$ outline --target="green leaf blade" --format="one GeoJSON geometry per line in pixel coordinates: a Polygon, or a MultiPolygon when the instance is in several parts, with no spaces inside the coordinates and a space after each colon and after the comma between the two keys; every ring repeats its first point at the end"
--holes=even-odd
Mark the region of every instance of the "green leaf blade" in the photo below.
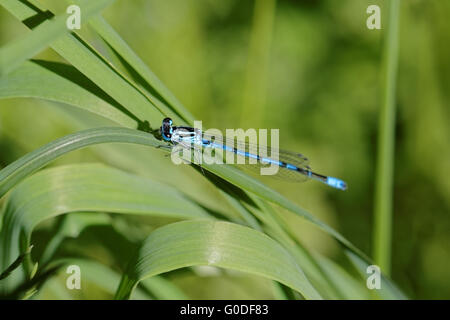
{"type": "Polygon", "coordinates": [[[121,59],[127,63],[134,73],[138,74],[143,83],[141,83],[144,88],[149,87],[149,89],[157,93],[170,110],[171,112],[166,115],[172,117],[174,121],[178,122],[177,119],[178,119],[187,124],[192,124],[194,119],[192,115],[166,87],[140,58],[132,50],[128,45],[110,25],[100,15],[90,21],[90,25],[94,28],[107,44],[119,55],[121,59]]]}
{"type": "Polygon", "coordinates": [[[125,127],[132,128],[136,128],[138,124],[122,105],[119,104],[80,72],[73,67],[62,63],[39,60],[32,60],[24,63],[17,69],[0,78],[0,98],[4,99],[13,98],[37,98],[62,103],[80,108],[99,115],[115,122],[125,127]]]}
{"type": "MultiPolygon", "coordinates": [[[[26,60],[32,57],[47,47],[52,42],[70,31],[66,26],[67,14],[62,14],[39,25],[29,33],[22,37],[12,42],[0,49],[0,76],[4,75],[13,70],[26,60]]],[[[83,15],[82,22],[86,22],[95,15],[100,13],[104,8],[111,4],[114,0],[97,0],[99,1],[80,0],[78,4],[83,15]]]]}
{"type": "MultiPolygon", "coordinates": [[[[97,51],[80,37],[74,33],[63,36],[51,43],[51,47],[62,57],[70,63],[105,92],[120,104],[125,107],[132,116],[134,118],[141,122],[148,121],[160,123],[165,114],[164,110],[160,110],[156,105],[152,103],[146,95],[141,92],[129,81],[97,51]]],[[[3,5],[7,10],[23,22],[27,24],[27,19],[37,15],[43,15],[46,11],[45,7],[34,1],[30,1],[32,5],[29,6],[21,1],[19,6],[17,1],[4,0],[3,5]]]]}
{"type": "MultiPolygon", "coordinates": [[[[58,167],[42,171],[34,175],[23,182],[11,193],[5,205],[2,228],[0,234],[1,262],[1,270],[11,264],[15,258],[21,254],[23,247],[27,248],[31,233],[38,223],[55,216],[72,212],[105,212],[123,214],[134,214],[160,216],[182,219],[202,218],[206,219],[210,218],[206,211],[175,189],[148,179],[141,178],[112,168],[97,164],[83,164],[58,167]]],[[[13,272],[10,281],[9,277],[4,280],[8,283],[4,287],[8,288],[19,282],[22,276],[13,272]]]]}
{"type": "Polygon", "coordinates": [[[308,299],[320,299],[320,296],[305,277],[302,271],[283,247],[266,235],[252,229],[231,223],[219,221],[191,221],[170,224],[156,230],[145,240],[135,258],[131,261],[128,269],[121,282],[116,295],[117,300],[128,298],[139,281],[161,273],[193,265],[206,265],[232,269],[250,273],[278,281],[298,291],[308,299]]]}

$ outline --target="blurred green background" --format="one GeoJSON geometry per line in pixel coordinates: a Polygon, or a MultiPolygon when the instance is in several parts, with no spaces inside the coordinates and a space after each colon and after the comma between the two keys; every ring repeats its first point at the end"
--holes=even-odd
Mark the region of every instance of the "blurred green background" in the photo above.
{"type": "MultiPolygon", "coordinates": [[[[167,1],[145,0],[118,0],[103,13],[106,19],[185,106],[208,128],[280,128],[281,148],[301,152],[309,157],[315,171],[343,178],[349,185],[348,192],[340,192],[313,182],[296,185],[263,179],[266,183],[334,227],[370,257],[373,251],[372,245],[375,166],[379,108],[382,101],[381,59],[383,30],[369,30],[366,26],[368,4],[378,4],[381,8],[382,29],[388,19],[383,10],[388,1],[370,0],[261,0],[251,1],[175,0],[167,1]]],[[[450,112],[449,103],[450,87],[450,0],[406,0],[401,3],[399,68],[397,96],[393,224],[392,278],[410,298],[450,298],[450,112]]],[[[112,124],[102,118],[67,106],[34,99],[0,100],[0,167],[4,167],[22,155],[65,134],[85,128],[112,124]]],[[[213,208],[222,205],[213,201],[216,193],[190,169],[174,166],[163,155],[138,146],[98,146],[64,156],[53,164],[100,161],[165,182],[186,186],[186,192],[213,208]],[[135,161],[135,153],[147,161],[135,161]]],[[[266,282],[256,277],[224,273],[221,277],[204,277],[210,270],[194,272],[181,271],[170,274],[174,281],[194,298],[271,298],[271,292],[266,282]]],[[[306,245],[338,261],[342,258],[335,242],[295,217],[285,215],[306,245]]],[[[67,241],[65,250],[83,251],[83,255],[112,259],[92,237],[102,230],[89,230],[77,240],[67,241]]],[[[0,46],[28,31],[0,6],[0,46]]],[[[153,218],[143,227],[139,218],[128,222],[135,227],[132,235],[140,239],[161,222],[153,218]]],[[[42,226],[34,237],[46,240],[51,234],[51,224],[42,226]]],[[[49,60],[62,60],[54,52],[47,50],[37,57],[49,60]]],[[[90,38],[103,54],[112,57],[99,39],[90,38]]],[[[127,252],[126,240],[115,237],[115,244],[127,252]]],[[[82,29],[82,34],[89,39],[91,31],[82,29]]],[[[103,297],[100,291],[88,297],[103,297]]]]}

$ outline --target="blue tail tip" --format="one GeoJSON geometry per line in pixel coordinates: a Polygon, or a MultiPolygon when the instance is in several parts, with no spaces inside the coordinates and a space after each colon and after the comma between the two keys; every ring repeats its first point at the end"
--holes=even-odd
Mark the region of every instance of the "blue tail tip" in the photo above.
{"type": "Polygon", "coordinates": [[[332,187],[342,190],[346,190],[347,188],[347,184],[342,180],[337,178],[331,177],[327,177],[327,184],[332,187]]]}

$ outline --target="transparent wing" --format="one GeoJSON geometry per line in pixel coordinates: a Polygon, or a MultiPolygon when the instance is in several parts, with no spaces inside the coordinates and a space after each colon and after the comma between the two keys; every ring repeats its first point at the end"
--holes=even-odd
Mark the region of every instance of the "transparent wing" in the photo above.
{"type": "Polygon", "coordinates": [[[181,159],[185,162],[189,162],[197,164],[202,164],[202,146],[198,144],[193,143],[194,139],[185,138],[181,138],[174,141],[172,141],[176,144],[172,147],[172,153],[176,153],[180,159],[181,159]]]}
{"type": "MultiPolygon", "coordinates": [[[[301,169],[310,170],[309,164],[309,160],[302,154],[270,147],[268,146],[259,146],[255,144],[237,140],[229,139],[219,135],[214,135],[203,133],[203,142],[210,141],[210,144],[204,145],[205,149],[211,148],[216,150],[210,155],[218,159],[221,155],[224,162],[236,165],[241,168],[261,174],[261,169],[270,167],[269,163],[256,159],[250,155],[257,155],[262,159],[267,159],[278,160],[297,167],[301,169]],[[217,157],[217,152],[223,153],[217,157]],[[225,144],[225,148],[221,147],[225,144]]],[[[310,178],[300,172],[279,166],[277,173],[269,177],[286,181],[301,182],[305,181],[310,178]]]]}

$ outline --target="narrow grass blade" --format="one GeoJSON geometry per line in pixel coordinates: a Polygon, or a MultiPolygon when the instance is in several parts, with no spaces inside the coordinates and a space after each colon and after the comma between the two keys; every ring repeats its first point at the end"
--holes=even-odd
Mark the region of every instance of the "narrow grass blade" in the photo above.
{"type": "Polygon", "coordinates": [[[107,94],[90,80],[72,66],[61,63],[39,60],[32,60],[24,63],[18,68],[0,79],[0,98],[38,98],[63,103],[83,109],[109,119],[123,126],[131,128],[137,128],[139,124],[139,119],[135,118],[121,105],[107,94]]]}
{"type": "MultiPolygon", "coordinates": [[[[381,288],[371,290],[371,293],[377,298],[381,299],[385,299],[402,300],[407,299],[407,296],[388,278],[385,274],[381,273],[381,288]]],[[[354,266],[357,271],[360,275],[363,281],[367,281],[367,279],[370,274],[367,274],[367,268],[369,265],[368,263],[352,252],[348,250],[344,250],[346,255],[354,266]]]]}
{"type": "Polygon", "coordinates": [[[269,66],[273,27],[275,18],[276,4],[276,0],[255,0],[254,5],[252,27],[250,37],[250,43],[248,52],[247,65],[245,84],[243,91],[243,101],[241,119],[241,123],[248,123],[249,119],[256,125],[260,124],[264,117],[265,113],[266,98],[268,90],[267,86],[269,77],[269,66]]]}
{"type": "Polygon", "coordinates": [[[15,261],[0,274],[0,281],[6,278],[16,269],[21,265],[27,255],[28,256],[31,252],[31,250],[33,246],[30,246],[27,251],[26,251],[20,255],[19,256],[15,261]]]}
{"type": "MultiPolygon", "coordinates": [[[[110,96],[129,111],[133,116],[142,122],[147,121],[154,122],[158,124],[165,115],[167,111],[159,109],[122,74],[115,68],[96,50],[77,35],[73,33],[63,36],[52,43],[51,47],[59,54],[110,96]]],[[[48,10],[36,1],[32,0],[25,2],[18,2],[14,0],[3,0],[2,4],[8,11],[31,28],[30,18],[37,16],[45,20],[48,16],[48,10]]]]}
{"type": "Polygon", "coordinates": [[[132,259],[119,287],[116,295],[116,299],[125,299],[129,297],[138,282],[146,278],[183,267],[198,265],[208,265],[237,270],[261,276],[278,281],[296,290],[308,299],[320,299],[320,295],[316,292],[293,259],[281,245],[263,233],[232,223],[217,221],[189,221],[170,224],[155,230],[142,244],[134,259],[132,259]]]}
{"type": "Polygon", "coordinates": [[[227,165],[210,165],[204,164],[203,167],[220,177],[246,191],[248,191],[258,196],[263,199],[276,204],[304,218],[335,238],[337,240],[343,245],[368,261],[369,261],[369,258],[339,233],[335,230],[321,221],[311,214],[290,201],[277,192],[271,189],[259,181],[234,167],[227,165]]]}
{"type": "MultiPolygon", "coordinates": [[[[0,77],[13,70],[26,60],[32,57],[47,47],[52,42],[61,36],[69,32],[69,30],[66,25],[67,15],[65,14],[61,14],[37,26],[34,30],[22,37],[8,44],[0,49],[0,77]]],[[[85,0],[80,0],[78,4],[83,15],[82,23],[86,23],[90,18],[99,13],[106,7],[111,4],[114,0],[99,0],[95,1],[85,0]]]]}
{"type": "Polygon", "coordinates": [[[26,155],[4,168],[0,172],[0,198],[19,182],[27,176],[49,163],[60,156],[71,151],[92,145],[102,143],[135,143],[150,146],[157,147],[162,143],[147,133],[131,129],[115,127],[109,128],[99,128],[91,129],[68,135],[60,139],[54,141],[26,155]]]}
{"type": "Polygon", "coordinates": [[[182,122],[192,125],[194,118],[186,108],[179,101],[165,86],[149,68],[134,52],[120,36],[101,16],[97,16],[90,21],[90,24],[94,29],[114,51],[119,56],[122,61],[126,62],[125,67],[129,68],[130,73],[136,75],[135,79],[147,92],[155,95],[172,110],[172,114],[167,114],[174,119],[179,118],[182,122]]]}
{"type": "Polygon", "coordinates": [[[20,299],[24,300],[29,299],[36,294],[39,290],[47,281],[49,279],[55,275],[58,271],[62,265],[56,265],[48,269],[32,278],[27,281],[22,282],[15,290],[6,294],[0,290],[0,297],[7,300],[20,299]]]}
{"type": "Polygon", "coordinates": [[[328,276],[328,278],[332,279],[333,283],[336,287],[339,294],[338,299],[362,300],[367,300],[371,298],[371,296],[364,280],[359,277],[355,278],[348,273],[347,271],[331,260],[326,257],[319,254],[314,254],[316,260],[321,267],[328,276]]]}
{"type": "Polygon", "coordinates": [[[389,18],[386,37],[384,46],[383,69],[384,76],[383,101],[380,113],[378,141],[378,153],[376,167],[375,200],[375,205],[374,212],[375,216],[374,237],[374,257],[375,261],[380,267],[385,274],[389,275],[391,267],[392,212],[393,185],[395,130],[395,98],[397,74],[399,32],[398,32],[400,4],[400,0],[391,0],[389,10],[389,18]]]}
{"type": "Polygon", "coordinates": [[[335,284],[336,279],[329,277],[315,258],[311,254],[296,238],[289,227],[279,216],[278,212],[272,208],[270,204],[257,198],[256,195],[252,197],[260,209],[260,212],[251,208],[251,212],[255,214],[260,220],[265,222],[266,226],[265,230],[267,234],[274,238],[284,246],[296,260],[296,261],[319,292],[324,298],[341,298],[335,284]]]}

